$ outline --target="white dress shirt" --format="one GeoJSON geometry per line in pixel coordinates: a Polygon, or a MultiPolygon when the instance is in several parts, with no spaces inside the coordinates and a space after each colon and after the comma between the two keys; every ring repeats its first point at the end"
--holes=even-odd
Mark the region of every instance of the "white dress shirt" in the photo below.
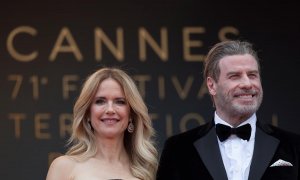
{"type": "MultiPolygon", "coordinates": [[[[251,162],[254,148],[255,137],[256,127],[256,120],[257,122],[256,114],[253,114],[251,117],[241,124],[238,126],[241,126],[248,123],[251,125],[251,135],[249,141],[241,139],[235,135],[231,135],[229,138],[222,142],[218,140],[218,142],[222,158],[224,164],[228,179],[231,180],[246,180],[248,179],[251,162]]],[[[232,127],[234,126],[232,126],[220,118],[215,111],[215,118],[214,116],[215,124],[223,124],[232,127]]]]}

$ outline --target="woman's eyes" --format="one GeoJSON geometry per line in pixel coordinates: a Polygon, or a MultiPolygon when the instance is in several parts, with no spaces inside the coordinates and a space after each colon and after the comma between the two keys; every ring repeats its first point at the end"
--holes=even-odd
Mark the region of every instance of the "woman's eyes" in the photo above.
{"type": "Polygon", "coordinates": [[[125,105],[126,103],[126,101],[122,99],[117,100],[116,101],[115,100],[116,104],[125,105]]]}
{"type": "MultiPolygon", "coordinates": [[[[114,104],[121,105],[126,105],[127,103],[125,99],[117,99],[113,101],[114,104]]],[[[99,98],[101,99],[97,99],[95,102],[95,104],[101,104],[99,105],[107,103],[108,101],[105,99],[99,98]]]]}
{"type": "Polygon", "coordinates": [[[105,102],[105,100],[103,99],[97,99],[95,102],[95,104],[104,104],[105,102]]]}

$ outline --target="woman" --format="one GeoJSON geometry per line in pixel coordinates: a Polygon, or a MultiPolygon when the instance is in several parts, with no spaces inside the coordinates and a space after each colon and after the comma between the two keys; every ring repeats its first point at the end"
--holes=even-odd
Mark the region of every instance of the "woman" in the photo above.
{"type": "Polygon", "coordinates": [[[126,180],[131,179],[154,180],[158,164],[157,153],[152,140],[154,133],[146,105],[141,97],[133,80],[122,70],[115,68],[103,68],[90,75],[84,84],[80,95],[74,106],[74,111],[73,130],[69,142],[71,146],[66,155],[57,158],[52,162],[47,175],[47,180],[84,179],[107,179],[122,179],[126,180]]]}

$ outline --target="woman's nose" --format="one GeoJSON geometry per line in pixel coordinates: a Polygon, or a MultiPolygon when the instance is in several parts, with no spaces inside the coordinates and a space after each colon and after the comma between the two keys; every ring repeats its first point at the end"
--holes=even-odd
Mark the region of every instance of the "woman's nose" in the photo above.
{"type": "Polygon", "coordinates": [[[114,114],[115,112],[115,110],[113,106],[113,103],[109,102],[108,104],[107,102],[106,112],[104,113],[110,114],[114,114]]]}

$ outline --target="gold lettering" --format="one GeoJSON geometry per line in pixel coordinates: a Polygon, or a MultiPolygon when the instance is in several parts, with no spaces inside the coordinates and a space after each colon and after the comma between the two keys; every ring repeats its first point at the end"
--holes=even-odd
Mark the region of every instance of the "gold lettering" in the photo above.
{"type": "Polygon", "coordinates": [[[72,132],[72,123],[71,123],[73,119],[73,115],[71,114],[61,114],[59,117],[59,122],[60,128],[59,133],[60,131],[60,136],[61,138],[65,138],[67,136],[67,132],[70,136],[72,132]]]}
{"type": "Polygon", "coordinates": [[[181,86],[179,81],[177,77],[173,76],[172,77],[171,79],[179,96],[183,101],[187,96],[190,90],[194,79],[193,76],[189,76],[183,88],[181,86]]]}
{"type": "Polygon", "coordinates": [[[134,78],[133,79],[137,82],[137,86],[142,97],[144,98],[146,94],[146,81],[150,81],[151,80],[151,76],[149,75],[136,75],[132,77],[134,78]]]}
{"type": "Polygon", "coordinates": [[[42,132],[42,130],[46,130],[49,129],[49,124],[45,122],[42,121],[45,120],[49,120],[50,118],[50,114],[48,113],[39,113],[34,116],[35,128],[35,137],[38,139],[49,139],[51,138],[51,134],[50,134],[46,132],[42,132]]]}
{"type": "Polygon", "coordinates": [[[116,46],[112,42],[103,31],[101,28],[96,28],[95,31],[95,59],[98,61],[102,60],[102,41],[106,46],[112,53],[118,61],[122,62],[124,59],[124,40],[123,29],[121,28],[117,28],[116,46]]]}
{"type": "Polygon", "coordinates": [[[26,115],[23,113],[10,113],[8,116],[8,118],[14,121],[15,123],[15,137],[19,139],[21,135],[21,120],[22,120],[26,119],[26,115]]]}
{"type": "Polygon", "coordinates": [[[147,57],[146,48],[146,44],[147,42],[154,51],[160,58],[162,61],[166,62],[168,59],[168,33],[166,28],[161,28],[160,33],[161,40],[160,43],[160,47],[158,44],[154,39],[148,32],[145,28],[140,28],[139,31],[139,45],[140,49],[139,53],[139,57],[141,61],[146,61],[146,55],[147,57]]]}
{"type": "Polygon", "coordinates": [[[171,115],[169,114],[167,114],[166,117],[166,136],[169,137],[173,135],[173,120],[171,115]]]}
{"type": "Polygon", "coordinates": [[[33,60],[38,56],[38,52],[36,51],[31,52],[33,53],[27,54],[22,54],[18,52],[15,48],[13,43],[15,38],[18,34],[24,33],[28,34],[32,36],[36,36],[37,34],[37,30],[29,26],[21,26],[19,27],[15,28],[8,36],[6,45],[9,53],[12,57],[18,61],[23,62],[29,62],[33,60]]]}
{"type": "Polygon", "coordinates": [[[277,114],[273,114],[272,117],[272,125],[276,126],[277,128],[278,126],[278,118],[277,114]]]}
{"type": "Polygon", "coordinates": [[[73,84],[70,84],[71,81],[77,81],[79,80],[79,76],[77,75],[64,75],[62,81],[63,95],[63,99],[68,99],[70,96],[69,92],[71,91],[75,91],[77,90],[77,86],[73,84]]]}
{"type": "Polygon", "coordinates": [[[16,99],[16,98],[19,93],[20,89],[23,79],[22,75],[12,74],[13,75],[9,75],[8,78],[9,81],[15,81],[15,85],[13,89],[11,97],[12,99],[16,99]]]}
{"type": "MultiPolygon", "coordinates": [[[[165,126],[166,130],[166,136],[169,137],[173,135],[173,122],[171,114],[167,114],[166,117],[166,128],[165,126]]],[[[159,117],[160,116],[156,113],[149,113],[151,120],[157,120],[159,117]]]]}
{"type": "Polygon", "coordinates": [[[39,98],[39,80],[38,76],[33,76],[30,78],[30,82],[32,82],[33,90],[33,99],[35,99],[35,100],[39,98]]]}
{"type": "Polygon", "coordinates": [[[202,84],[198,93],[197,96],[198,99],[202,99],[206,94],[209,94],[205,81],[202,83],[202,84]]]}
{"type": "Polygon", "coordinates": [[[158,92],[159,95],[159,99],[161,100],[165,99],[166,95],[165,97],[165,78],[163,76],[159,76],[158,79],[158,85],[159,91],[158,89],[159,93],[158,92]]]}
{"type": "Polygon", "coordinates": [[[239,30],[234,27],[230,26],[226,26],[226,27],[221,28],[218,34],[219,40],[222,41],[231,40],[231,39],[226,37],[227,35],[232,34],[238,36],[239,34],[239,30]]]}
{"type": "Polygon", "coordinates": [[[53,161],[53,160],[62,155],[64,155],[58,152],[51,152],[49,153],[48,154],[48,167],[50,167],[50,166],[53,161]]]}
{"type": "Polygon", "coordinates": [[[49,58],[50,61],[54,61],[56,59],[57,55],[59,52],[70,53],[70,52],[73,53],[77,60],[78,61],[82,61],[83,59],[83,57],[77,45],[77,44],[70,31],[67,27],[63,27],[61,31],[53,48],[49,58]],[[64,40],[68,41],[68,45],[63,45],[64,40]]]}
{"type": "Polygon", "coordinates": [[[205,28],[201,27],[187,27],[183,28],[183,49],[184,59],[187,61],[204,61],[205,55],[201,54],[192,54],[191,52],[191,48],[199,48],[203,47],[203,42],[199,40],[191,40],[190,37],[191,34],[201,34],[205,33],[205,28]]]}
{"type": "Polygon", "coordinates": [[[187,127],[187,123],[192,120],[194,119],[199,125],[201,125],[205,123],[204,118],[200,115],[196,113],[189,113],[184,116],[182,118],[180,122],[180,128],[181,132],[184,132],[188,130],[187,127]]]}
{"type": "Polygon", "coordinates": [[[152,121],[153,120],[159,119],[157,118],[159,117],[157,113],[149,113],[149,115],[152,121]]]}

